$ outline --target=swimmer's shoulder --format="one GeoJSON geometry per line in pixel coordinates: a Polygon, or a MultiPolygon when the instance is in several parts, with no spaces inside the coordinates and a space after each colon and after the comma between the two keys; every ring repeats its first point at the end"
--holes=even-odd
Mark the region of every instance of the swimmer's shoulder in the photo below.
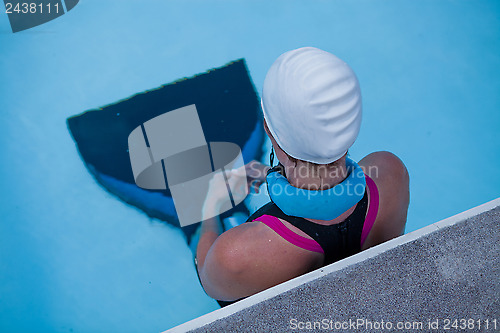
{"type": "MultiPolygon", "coordinates": [[[[409,201],[409,173],[403,161],[393,153],[385,151],[380,151],[369,154],[358,163],[368,176],[373,179],[377,187],[379,198],[379,205],[376,219],[372,228],[365,242],[364,249],[378,244],[403,234],[405,226],[409,201]]],[[[373,193],[370,193],[370,206],[372,201],[373,193]]]]}
{"type": "Polygon", "coordinates": [[[205,280],[204,287],[208,294],[216,299],[229,301],[248,296],[308,272],[317,267],[317,254],[297,247],[289,243],[264,224],[260,222],[255,221],[244,223],[229,230],[220,235],[212,246],[206,258],[202,281],[205,280]],[[212,286],[207,290],[205,284],[212,286]]]}

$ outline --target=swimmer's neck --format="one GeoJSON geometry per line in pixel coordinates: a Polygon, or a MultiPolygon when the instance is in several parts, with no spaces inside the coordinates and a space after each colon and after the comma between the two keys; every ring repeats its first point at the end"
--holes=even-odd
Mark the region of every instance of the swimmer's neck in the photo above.
{"type": "Polygon", "coordinates": [[[309,167],[306,165],[297,165],[289,164],[285,166],[285,173],[290,184],[295,187],[310,190],[326,190],[339,184],[346,179],[348,175],[344,156],[336,165],[328,167],[324,166],[314,168],[309,167]]]}

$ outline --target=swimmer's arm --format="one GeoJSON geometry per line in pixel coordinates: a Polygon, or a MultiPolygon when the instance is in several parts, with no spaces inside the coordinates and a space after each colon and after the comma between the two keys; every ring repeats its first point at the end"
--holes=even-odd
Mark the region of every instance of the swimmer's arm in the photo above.
{"type": "Polygon", "coordinates": [[[201,226],[200,235],[200,239],[198,243],[196,254],[198,270],[201,271],[204,265],[206,256],[210,248],[218,237],[222,232],[221,224],[218,215],[202,222],[201,226]]]}
{"type": "MultiPolygon", "coordinates": [[[[216,216],[202,221],[200,240],[197,249],[197,264],[199,276],[203,286],[208,295],[219,300],[234,300],[258,291],[251,287],[242,279],[242,275],[247,268],[248,253],[242,247],[249,239],[254,240],[253,235],[248,232],[250,224],[243,224],[221,234],[223,232],[218,214],[227,195],[227,186],[217,186],[221,180],[218,173],[211,182],[203,209],[202,216],[216,216]]],[[[242,186],[248,189],[243,193],[232,190],[233,198],[238,195],[245,196],[249,187],[260,185],[265,179],[266,172],[269,167],[258,162],[253,161],[245,166],[246,174],[239,169],[226,173],[229,185],[234,189],[242,186]]],[[[255,280],[251,275],[256,272],[252,271],[244,274],[246,279],[255,280]]],[[[269,253],[261,253],[252,257],[260,259],[269,253]]]]}
{"type": "Polygon", "coordinates": [[[266,254],[262,253],[256,255],[249,250],[245,240],[249,238],[253,240],[254,237],[246,232],[250,226],[248,222],[224,232],[221,236],[210,239],[207,235],[207,247],[202,265],[198,264],[198,269],[200,280],[205,291],[209,296],[215,299],[227,301],[233,301],[261,290],[263,289],[257,289],[247,280],[254,281],[259,281],[259,279],[253,276],[256,272],[250,268],[255,266],[249,262],[259,261],[266,254]],[[208,243],[212,241],[211,245],[208,248],[208,243]]]}
{"type": "MultiPolygon", "coordinates": [[[[214,216],[213,218],[209,218],[202,222],[200,240],[197,249],[197,264],[200,270],[204,264],[205,258],[210,248],[218,237],[222,232],[221,222],[218,216],[222,206],[227,198],[227,190],[225,181],[220,174],[216,174],[211,181],[209,190],[202,212],[203,216],[214,216]]],[[[245,165],[245,166],[227,173],[228,181],[232,186],[233,192],[232,191],[233,198],[239,194],[244,197],[248,192],[248,188],[254,188],[254,191],[257,191],[259,186],[264,182],[267,171],[270,167],[254,160],[245,165]],[[247,187],[246,192],[239,193],[234,191],[238,184],[242,185],[247,187]]]]}
{"type": "Polygon", "coordinates": [[[221,222],[219,216],[221,209],[228,199],[226,182],[222,173],[217,171],[213,176],[209,184],[209,189],[202,208],[202,217],[204,218],[201,225],[200,235],[200,239],[197,247],[196,256],[198,271],[200,272],[203,266],[204,266],[205,258],[210,248],[217,238],[222,232],[221,222]]]}
{"type": "Polygon", "coordinates": [[[252,272],[245,273],[245,251],[241,248],[244,243],[239,236],[248,228],[248,223],[242,224],[222,233],[222,228],[219,217],[213,217],[202,222],[200,238],[197,249],[197,264],[198,274],[202,285],[206,293],[211,297],[215,299],[229,301],[235,300],[248,295],[247,287],[241,280],[241,274],[244,273],[247,278],[252,278],[247,274],[252,272]]]}
{"type": "MultiPolygon", "coordinates": [[[[197,264],[198,274],[202,285],[206,293],[211,297],[215,299],[227,301],[232,301],[258,291],[252,289],[249,293],[248,284],[242,281],[242,274],[247,279],[254,279],[251,275],[255,272],[248,272],[247,267],[246,252],[244,248],[244,242],[241,237],[249,226],[246,222],[221,234],[222,230],[220,219],[217,217],[203,221],[200,239],[197,249],[197,264]]],[[[254,257],[261,258],[263,254],[254,257]]],[[[249,239],[255,238],[250,235],[249,239]]]]}

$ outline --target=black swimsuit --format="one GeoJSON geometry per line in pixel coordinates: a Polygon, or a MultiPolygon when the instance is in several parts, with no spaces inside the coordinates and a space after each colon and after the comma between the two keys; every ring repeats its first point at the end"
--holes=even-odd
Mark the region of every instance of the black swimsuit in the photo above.
{"type": "MultiPolygon", "coordinates": [[[[263,215],[270,215],[284,220],[301,230],[312,238],[320,245],[324,252],[324,266],[357,253],[361,251],[361,236],[367,210],[368,202],[367,190],[366,189],[363,198],[357,205],[353,213],[346,218],[343,222],[331,225],[321,225],[307,220],[303,218],[286,215],[275,203],[270,202],[259,209],[250,216],[246,222],[251,222],[263,215]]],[[[217,301],[221,307],[227,306],[240,300],[232,301],[217,301]]]]}
{"type": "Polygon", "coordinates": [[[262,207],[249,217],[247,222],[252,221],[263,215],[270,215],[285,220],[308,235],[320,245],[324,252],[325,258],[324,265],[327,265],[351,255],[361,251],[361,244],[360,240],[366,214],[368,201],[367,191],[365,191],[363,198],[357,205],[352,214],[347,217],[344,221],[337,224],[327,225],[322,225],[312,222],[300,217],[286,215],[275,203],[270,202],[262,207]]]}

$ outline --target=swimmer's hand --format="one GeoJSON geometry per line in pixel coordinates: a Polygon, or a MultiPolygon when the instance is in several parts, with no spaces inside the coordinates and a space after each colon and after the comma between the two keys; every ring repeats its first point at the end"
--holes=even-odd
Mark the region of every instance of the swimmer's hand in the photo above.
{"type": "Polygon", "coordinates": [[[231,187],[233,192],[237,192],[231,194],[235,197],[235,201],[239,201],[243,200],[246,196],[251,191],[258,193],[260,185],[262,185],[266,180],[266,174],[270,167],[263,164],[253,159],[252,161],[241,167],[236,169],[232,169],[228,174],[228,182],[231,187]]]}
{"type": "Polygon", "coordinates": [[[231,207],[231,204],[227,189],[226,178],[234,201],[238,203],[245,199],[251,188],[254,192],[258,192],[258,188],[265,180],[267,171],[269,167],[257,161],[254,160],[239,168],[230,170],[226,170],[224,174],[220,171],[214,174],[209,183],[209,189],[203,207],[203,217],[207,218],[215,216],[219,214],[222,207],[231,207]]]}
{"type": "Polygon", "coordinates": [[[266,180],[267,171],[271,168],[270,167],[255,160],[254,160],[245,165],[247,176],[248,185],[250,190],[256,193],[259,193],[259,188],[266,180]]]}

